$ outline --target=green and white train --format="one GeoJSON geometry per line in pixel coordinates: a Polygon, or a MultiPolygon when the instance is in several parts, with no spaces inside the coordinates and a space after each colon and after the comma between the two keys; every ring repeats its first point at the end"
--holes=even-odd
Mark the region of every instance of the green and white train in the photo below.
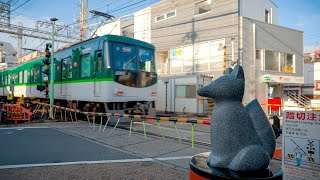
{"type": "MultiPolygon", "coordinates": [[[[55,70],[54,93],[55,102],[66,104],[70,102],[76,103],[79,109],[84,108],[89,103],[99,107],[105,112],[123,110],[140,107],[141,104],[147,104],[149,108],[154,108],[154,101],[156,100],[157,88],[157,78],[155,62],[155,47],[148,43],[130,38],[126,37],[111,35],[106,35],[75,44],[57,51],[54,55],[55,60],[54,63],[55,70]]],[[[0,96],[6,97],[10,91],[10,84],[14,84],[14,97],[27,97],[36,96],[41,98],[45,98],[44,90],[41,92],[37,90],[37,86],[44,85],[44,75],[42,72],[46,68],[43,63],[44,57],[19,65],[15,67],[6,69],[0,72],[0,77],[1,85],[0,96]]]]}

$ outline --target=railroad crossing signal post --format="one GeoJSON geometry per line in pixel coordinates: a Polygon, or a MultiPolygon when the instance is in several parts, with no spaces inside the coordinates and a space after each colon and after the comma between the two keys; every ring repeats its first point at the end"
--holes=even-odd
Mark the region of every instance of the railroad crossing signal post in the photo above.
{"type": "Polygon", "coordinates": [[[51,18],[52,26],[52,44],[51,59],[50,70],[51,68],[50,88],[50,108],[49,119],[53,119],[53,109],[52,107],[54,103],[54,80],[55,76],[54,59],[54,41],[55,25],[55,21],[59,20],[56,18],[51,18]]]}
{"type": "Polygon", "coordinates": [[[223,47],[224,52],[223,63],[223,74],[224,74],[226,70],[227,62],[226,50],[226,46],[223,47]]]}

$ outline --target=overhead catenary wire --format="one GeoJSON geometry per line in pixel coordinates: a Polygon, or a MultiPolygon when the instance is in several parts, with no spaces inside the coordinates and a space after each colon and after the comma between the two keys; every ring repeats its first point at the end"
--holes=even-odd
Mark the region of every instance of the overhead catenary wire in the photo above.
{"type": "Polygon", "coordinates": [[[12,10],[11,9],[11,13],[18,9],[30,1],[31,0],[27,0],[19,6],[12,10]]]}

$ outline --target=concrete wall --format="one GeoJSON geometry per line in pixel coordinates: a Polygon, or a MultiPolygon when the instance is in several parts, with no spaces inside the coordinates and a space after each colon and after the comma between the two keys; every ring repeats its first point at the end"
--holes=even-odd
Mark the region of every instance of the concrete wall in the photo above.
{"type": "Polygon", "coordinates": [[[304,83],[307,84],[313,84],[314,82],[314,64],[312,63],[307,63],[309,64],[304,64],[304,83]]]}
{"type": "Polygon", "coordinates": [[[134,13],[134,38],[136,39],[150,43],[151,41],[151,11],[150,7],[144,9],[134,13]]]}
{"type": "Polygon", "coordinates": [[[252,19],[254,19],[260,21],[265,22],[265,12],[266,10],[270,12],[271,12],[272,20],[272,24],[278,25],[278,7],[270,0],[239,0],[240,2],[240,16],[246,17],[252,19]]]}
{"type": "MultiPolygon", "coordinates": [[[[246,82],[244,101],[249,103],[253,98],[257,98],[261,104],[267,103],[268,95],[268,86],[272,86],[276,87],[277,91],[281,91],[279,89],[283,89],[281,84],[288,83],[296,83],[298,79],[303,79],[303,32],[290,29],[266,23],[246,18],[241,18],[240,25],[242,28],[241,34],[242,40],[242,64],[245,72],[246,82]],[[264,55],[263,50],[269,50],[286,53],[294,54],[295,58],[295,73],[291,73],[277,72],[264,70],[263,66],[264,62],[264,55]],[[279,79],[282,77],[289,80],[270,83],[263,83],[263,76],[266,74],[270,74],[279,79]],[[256,59],[256,50],[261,50],[261,59],[256,59]]],[[[279,97],[282,93],[278,92],[278,93],[279,97]]]]}

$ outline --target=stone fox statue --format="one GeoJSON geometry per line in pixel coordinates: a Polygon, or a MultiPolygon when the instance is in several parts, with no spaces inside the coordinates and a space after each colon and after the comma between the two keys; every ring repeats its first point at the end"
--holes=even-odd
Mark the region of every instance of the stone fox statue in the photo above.
{"type": "Polygon", "coordinates": [[[212,151],[207,160],[209,166],[217,168],[227,168],[236,171],[242,171],[240,172],[265,170],[268,166],[270,161],[273,156],[275,148],[275,136],[271,126],[265,114],[258,101],[255,99],[245,106],[242,103],[245,82],[243,69],[238,64],[234,69],[228,68],[225,75],[220,77],[206,86],[201,88],[197,91],[198,95],[212,98],[215,104],[215,107],[212,115],[211,130],[211,141],[212,151]]]}

